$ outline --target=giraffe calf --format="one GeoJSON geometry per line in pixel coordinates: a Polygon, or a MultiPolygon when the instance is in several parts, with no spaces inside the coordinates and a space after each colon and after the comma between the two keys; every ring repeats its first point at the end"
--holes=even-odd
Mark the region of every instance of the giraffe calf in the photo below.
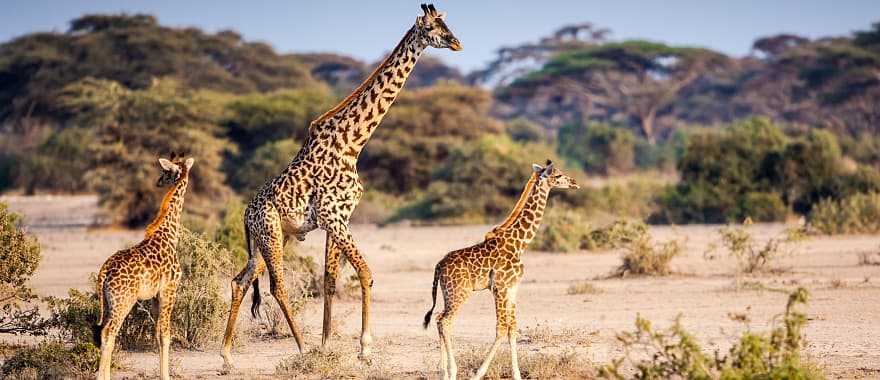
{"type": "Polygon", "coordinates": [[[162,173],[156,185],[160,187],[171,186],[164,197],[157,218],[146,228],[145,239],[133,247],[116,252],[105,261],[98,274],[96,285],[101,311],[98,324],[100,331],[96,333],[101,350],[101,355],[97,379],[111,379],[111,359],[117,335],[126,317],[136,301],[154,298],[158,300],[159,316],[156,322],[156,334],[160,350],[160,373],[163,380],[169,379],[169,355],[171,339],[170,318],[182,272],[176,253],[180,227],[180,216],[187,187],[189,173],[194,163],[193,157],[185,160],[172,154],[171,160],[159,158],[162,173]]]}
{"type": "Polygon", "coordinates": [[[506,337],[510,346],[512,375],[514,379],[521,379],[516,350],[517,326],[515,313],[517,289],[524,272],[524,266],[521,260],[522,253],[538,231],[549,193],[552,188],[579,188],[574,179],[563,174],[548,160],[546,167],[533,164],[533,172],[522,193],[521,197],[505,222],[495,228],[478,244],[448,253],[435,267],[432,294],[433,303],[424,320],[424,328],[428,327],[435,307],[438,284],[443,293],[445,309],[439,314],[437,321],[441,352],[441,367],[444,379],[456,379],[457,372],[452,341],[452,323],[458,310],[475,291],[489,289],[494,296],[496,315],[496,339],[489,353],[475,375],[475,380],[483,377],[502,342],[506,337]]]}

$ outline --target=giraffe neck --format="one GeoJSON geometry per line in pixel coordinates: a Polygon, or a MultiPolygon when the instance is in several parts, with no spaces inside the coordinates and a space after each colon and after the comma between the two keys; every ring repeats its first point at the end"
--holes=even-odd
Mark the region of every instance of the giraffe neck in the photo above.
{"type": "Polygon", "coordinates": [[[508,228],[512,233],[508,235],[517,239],[516,247],[521,250],[525,248],[532,240],[538,231],[542,220],[550,191],[550,187],[545,181],[537,184],[530,193],[520,212],[508,228]]]}
{"type": "Polygon", "coordinates": [[[185,168],[181,175],[181,179],[170,188],[163,198],[158,215],[146,228],[145,237],[148,238],[157,234],[169,234],[174,241],[178,236],[181,212],[183,207],[184,197],[188,184],[188,174],[185,168]]]}
{"type": "Polygon", "coordinates": [[[495,227],[486,235],[486,239],[493,237],[503,230],[508,228],[517,218],[522,210],[537,181],[538,173],[533,171],[522,192],[520,197],[508,216],[503,223],[495,227]]]}
{"type": "Polygon", "coordinates": [[[338,105],[312,122],[310,129],[311,134],[322,140],[329,140],[335,150],[341,152],[344,156],[355,160],[399,94],[423,51],[427,46],[419,35],[415,26],[409,30],[391,53],[358,88],[338,105]]]}

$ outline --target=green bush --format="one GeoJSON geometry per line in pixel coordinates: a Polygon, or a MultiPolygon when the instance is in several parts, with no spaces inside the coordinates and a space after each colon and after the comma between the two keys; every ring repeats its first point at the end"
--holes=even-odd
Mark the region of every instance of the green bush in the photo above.
{"type": "Polygon", "coordinates": [[[532,142],[536,143],[546,141],[547,132],[539,125],[524,118],[516,118],[507,122],[506,133],[515,141],[525,143],[532,142]]]}
{"type": "Polygon", "coordinates": [[[553,157],[552,152],[543,145],[515,143],[505,136],[486,136],[467,143],[453,150],[442,166],[434,170],[431,183],[424,195],[414,202],[398,211],[390,221],[402,219],[425,219],[443,223],[484,223],[507,214],[521,194],[524,185],[531,173],[531,164],[543,162],[553,157]]]}
{"type": "Polygon", "coordinates": [[[55,192],[81,192],[87,190],[88,186],[83,177],[89,168],[89,144],[92,140],[91,131],[86,128],[73,127],[64,129],[56,133],[50,133],[36,148],[35,152],[24,157],[17,169],[18,173],[16,183],[29,194],[33,194],[37,190],[45,190],[55,192]]]}
{"type": "Polygon", "coordinates": [[[558,149],[560,154],[580,164],[585,171],[593,173],[607,174],[631,171],[634,167],[635,147],[635,137],[629,129],[612,127],[605,124],[589,124],[585,126],[580,124],[569,124],[561,128],[558,135],[558,149]]]}
{"type": "Polygon", "coordinates": [[[289,164],[300,149],[300,145],[295,142],[291,139],[284,139],[269,142],[257,148],[243,164],[237,168],[234,177],[230,179],[234,187],[239,193],[249,195],[254,193],[265,183],[281,173],[284,168],[289,164]]]}
{"type": "Polygon", "coordinates": [[[567,210],[559,211],[552,209],[546,213],[543,219],[541,228],[536,236],[530,245],[531,249],[539,251],[568,252],[582,249],[585,241],[586,241],[591,230],[590,225],[584,217],[579,213],[567,210]]]}
{"type": "Polygon", "coordinates": [[[233,199],[226,203],[223,209],[219,223],[214,229],[213,234],[213,240],[223,246],[231,255],[230,259],[233,268],[243,268],[248,259],[245,231],[244,230],[244,213],[246,205],[238,199],[233,199]]]}
{"type": "Polygon", "coordinates": [[[631,242],[626,246],[626,250],[622,256],[622,263],[616,270],[615,275],[622,277],[630,275],[645,276],[665,276],[671,273],[670,263],[673,258],[681,254],[682,250],[681,242],[673,240],[654,246],[649,235],[646,235],[631,242]]]}
{"type": "Polygon", "coordinates": [[[0,333],[38,333],[43,331],[37,308],[29,304],[37,297],[27,283],[36,270],[42,258],[38,241],[33,237],[23,231],[20,216],[9,211],[5,203],[0,202],[0,264],[0,320],[0,333]]]}
{"type": "Polygon", "coordinates": [[[744,195],[741,206],[741,211],[738,213],[758,222],[768,222],[784,220],[787,214],[788,210],[782,199],[778,194],[771,192],[751,192],[744,195]]]}
{"type": "Polygon", "coordinates": [[[67,345],[61,342],[51,340],[40,343],[33,347],[23,348],[16,351],[9,357],[5,359],[0,370],[3,379],[63,379],[78,378],[83,379],[92,377],[97,370],[100,358],[100,350],[91,343],[78,343],[71,345],[67,345]]]}
{"type": "Polygon", "coordinates": [[[812,208],[809,218],[809,222],[814,229],[824,234],[832,235],[837,234],[873,234],[880,233],[880,193],[860,193],[835,201],[831,199],[824,199],[812,208]]]}
{"type": "Polygon", "coordinates": [[[801,355],[804,344],[802,332],[808,318],[796,308],[807,303],[809,293],[803,288],[799,288],[790,294],[781,320],[782,325],[774,328],[768,333],[745,332],[731,347],[726,355],[707,356],[696,338],[682,327],[680,315],[669,329],[661,330],[653,328],[651,322],[638,315],[635,324],[635,331],[618,334],[618,339],[624,346],[625,355],[600,368],[599,376],[608,379],[720,379],[724,380],[747,379],[825,379],[824,374],[815,366],[802,362],[801,355]],[[633,368],[635,372],[631,372],[627,368],[633,368]]]}
{"type": "Polygon", "coordinates": [[[590,232],[582,243],[582,247],[589,250],[606,249],[614,249],[626,246],[641,240],[648,235],[648,227],[643,223],[638,221],[622,220],[617,220],[603,227],[594,230],[590,232]]]}

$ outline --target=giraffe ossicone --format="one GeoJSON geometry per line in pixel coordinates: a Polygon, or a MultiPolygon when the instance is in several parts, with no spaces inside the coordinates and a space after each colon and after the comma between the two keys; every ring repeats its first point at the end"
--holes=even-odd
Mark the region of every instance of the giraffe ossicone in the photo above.
{"type": "Polygon", "coordinates": [[[428,328],[436,303],[438,286],[443,291],[444,309],[439,315],[437,321],[441,352],[440,364],[444,380],[458,377],[452,341],[452,324],[458,310],[475,291],[489,289],[494,295],[496,314],[496,338],[489,353],[473,378],[479,379],[484,376],[504,338],[507,338],[510,346],[512,375],[515,380],[521,378],[517,360],[516,345],[517,332],[515,311],[518,286],[524,272],[521,256],[538,231],[550,191],[554,188],[579,188],[574,179],[564,174],[548,160],[546,166],[534,165],[532,173],[519,200],[506,220],[487,234],[483,242],[448,253],[435,267],[432,291],[433,305],[425,316],[423,326],[428,328]]]}
{"type": "Polygon", "coordinates": [[[360,282],[362,299],[360,357],[366,359],[371,353],[369,323],[371,298],[372,274],[349,229],[349,219],[364,192],[355,167],[359,154],[398,96],[424,49],[429,46],[461,51],[461,44],[445,24],[444,16],[431,5],[422,4],[422,13],[389,55],[354,92],[310,124],[307,138],[290,164],[277,176],[267,181],[258,191],[245,210],[244,223],[249,258],[246,267],[232,279],[232,299],[221,353],[225,366],[232,366],[231,350],[236,320],[243,298],[253,283],[254,288],[251,312],[256,316],[261,300],[258,277],[268,269],[271,293],[279,304],[300,351],[303,347],[301,332],[288,301],[282,258],[283,246],[292,236],[301,241],[309,231],[319,228],[326,232],[324,275],[324,307],[322,344],[326,344],[331,336],[332,302],[343,257],[355,268],[360,282]]]}

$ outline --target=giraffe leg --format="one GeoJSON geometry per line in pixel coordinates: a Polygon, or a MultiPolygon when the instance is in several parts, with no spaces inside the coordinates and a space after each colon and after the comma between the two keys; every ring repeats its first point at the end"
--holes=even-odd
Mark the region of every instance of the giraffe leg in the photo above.
{"type": "Polygon", "coordinates": [[[159,308],[159,314],[156,325],[156,337],[159,342],[160,360],[160,375],[162,380],[170,380],[170,374],[169,361],[171,337],[171,316],[176,297],[176,292],[178,284],[175,282],[167,285],[160,293],[158,298],[159,308]]]}
{"type": "Polygon", "coordinates": [[[224,366],[229,367],[233,367],[231,355],[235,326],[241,303],[244,296],[255,279],[262,275],[266,267],[264,260],[259,255],[255,255],[248,259],[247,266],[231,281],[232,297],[230,307],[230,313],[228,319],[223,341],[223,347],[221,355],[224,361],[224,366]]]}
{"type": "Polygon", "coordinates": [[[328,237],[325,243],[325,262],[324,285],[324,309],[322,335],[322,347],[327,344],[332,334],[332,304],[336,289],[336,282],[341,267],[340,262],[341,256],[341,252],[334,243],[332,239],[328,237]]]}
{"type": "Polygon", "coordinates": [[[273,222],[269,224],[268,234],[258,238],[258,245],[269,272],[271,293],[278,303],[287,321],[295,340],[301,354],[303,351],[303,344],[301,330],[297,322],[293,317],[293,313],[290,303],[284,278],[283,257],[283,236],[280,221],[276,218],[273,222]]]}
{"type": "Polygon", "coordinates": [[[514,380],[521,380],[521,375],[518,364],[517,351],[517,336],[518,334],[516,316],[516,297],[518,288],[518,284],[510,288],[507,293],[507,316],[508,338],[510,347],[511,363],[512,376],[514,380]]]}
{"type": "Polygon", "coordinates": [[[372,342],[369,325],[369,320],[371,300],[371,290],[373,283],[371,272],[365,260],[360,253],[354,242],[350,232],[344,223],[335,223],[326,229],[330,238],[334,239],[334,245],[338,246],[342,253],[348,260],[355,269],[359,278],[362,292],[362,329],[360,342],[362,347],[358,355],[360,359],[368,361],[371,354],[370,346],[372,342]]]}
{"type": "Polygon", "coordinates": [[[110,317],[103,320],[104,324],[101,331],[101,354],[97,379],[102,380],[107,380],[111,379],[112,354],[114,350],[116,337],[127,315],[135,303],[135,298],[133,297],[121,297],[114,303],[111,297],[106,297],[105,302],[104,307],[110,311],[105,314],[110,317]]]}
{"type": "Polygon", "coordinates": [[[450,379],[455,380],[457,377],[458,370],[455,358],[452,336],[452,324],[459,309],[470,296],[470,292],[449,290],[445,284],[443,285],[444,301],[444,310],[438,315],[437,322],[441,351],[441,365],[444,379],[450,379]]]}
{"type": "Polygon", "coordinates": [[[486,373],[504,339],[509,336],[509,304],[507,291],[501,288],[496,287],[494,293],[496,313],[496,338],[487,356],[472,379],[481,379],[486,373]]]}

